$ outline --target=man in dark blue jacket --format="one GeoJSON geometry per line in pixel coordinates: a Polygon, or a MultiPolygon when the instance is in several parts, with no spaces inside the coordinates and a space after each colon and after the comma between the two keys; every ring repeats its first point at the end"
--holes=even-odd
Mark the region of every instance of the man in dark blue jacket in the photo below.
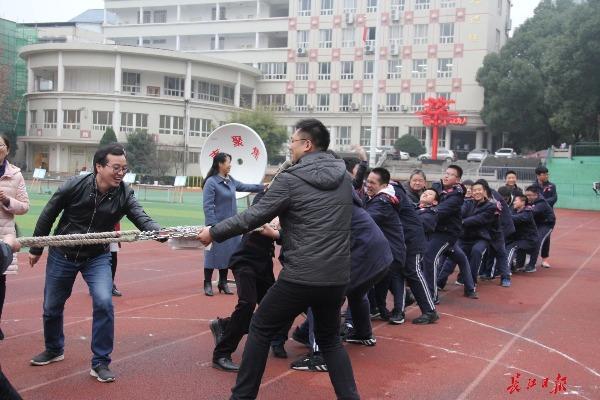
{"type": "Polygon", "coordinates": [[[380,228],[388,240],[395,259],[390,267],[392,292],[394,296],[394,308],[390,317],[390,324],[400,324],[404,322],[405,292],[405,280],[407,280],[423,315],[413,320],[414,324],[426,324],[434,322],[438,318],[432,298],[426,287],[421,271],[417,269],[417,264],[410,263],[410,266],[405,263],[406,249],[402,225],[399,215],[400,204],[393,187],[389,185],[390,179],[389,171],[383,168],[374,168],[367,178],[366,187],[367,197],[365,203],[366,210],[380,228]]]}
{"type": "Polygon", "coordinates": [[[432,185],[432,188],[437,191],[440,197],[440,202],[437,208],[438,221],[435,232],[431,236],[423,260],[423,266],[428,287],[434,298],[437,298],[437,274],[441,256],[448,248],[452,248],[458,237],[462,229],[461,208],[464,201],[465,192],[460,183],[463,171],[461,167],[457,165],[449,165],[441,182],[437,182],[432,185]]]}
{"type": "MultiPolygon", "coordinates": [[[[555,184],[551,183],[549,180],[549,170],[544,166],[538,166],[535,171],[537,178],[535,182],[531,185],[537,188],[538,192],[547,202],[551,208],[553,208],[558,198],[555,184]]],[[[549,235],[544,241],[540,253],[542,260],[541,266],[548,269],[551,265],[548,262],[550,247],[551,236],[549,235]]]]}
{"type": "MultiPolygon", "coordinates": [[[[532,205],[534,218],[538,232],[536,248],[532,254],[528,265],[525,270],[525,272],[535,272],[538,255],[542,252],[542,260],[544,255],[543,250],[545,241],[549,239],[551,233],[554,228],[556,220],[554,212],[552,208],[548,203],[540,192],[538,187],[532,185],[526,188],[525,194],[530,205],[532,205]]],[[[543,267],[547,268],[550,266],[542,264],[543,267]]]]}
{"type": "Polygon", "coordinates": [[[515,228],[515,232],[507,238],[508,265],[512,265],[514,260],[516,260],[516,269],[520,269],[524,266],[526,254],[534,252],[537,245],[537,228],[534,219],[532,206],[528,205],[528,201],[526,195],[517,195],[513,197],[513,207],[511,217],[515,228]]]}

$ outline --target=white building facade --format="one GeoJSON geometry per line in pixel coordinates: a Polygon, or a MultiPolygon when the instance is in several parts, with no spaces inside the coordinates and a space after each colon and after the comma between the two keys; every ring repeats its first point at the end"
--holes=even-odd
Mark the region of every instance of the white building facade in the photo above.
{"type": "MultiPolygon", "coordinates": [[[[459,150],[501,147],[501,136],[488,133],[479,115],[483,105],[483,89],[476,83],[476,73],[486,55],[499,50],[506,41],[510,25],[510,0],[181,0],[106,0],[105,4],[104,41],[118,46],[91,45],[74,49],[30,46],[22,55],[29,59],[31,75],[29,102],[31,129],[24,141],[30,143],[28,160],[37,166],[36,152],[48,155],[51,170],[73,169],[75,156],[69,156],[68,161],[53,161],[52,154],[62,154],[58,142],[81,141],[80,148],[86,148],[101,136],[101,125],[112,125],[119,134],[140,127],[157,136],[159,143],[200,151],[204,136],[195,136],[197,119],[211,120],[214,127],[241,107],[265,107],[271,109],[282,124],[291,127],[298,119],[312,117],[320,119],[332,130],[332,148],[343,151],[353,144],[370,146],[373,95],[378,109],[377,147],[386,147],[405,134],[413,135],[428,147],[431,134],[414,112],[420,110],[425,98],[443,96],[455,100],[454,109],[467,118],[468,124],[441,129],[439,146],[459,150]],[[48,117],[57,127],[47,128],[45,110],[64,110],[48,117]],[[35,151],[46,137],[54,137],[57,142],[35,151]],[[191,134],[176,137],[173,126],[191,134]],[[111,119],[93,111],[100,111],[100,104],[103,111],[112,111],[111,119]],[[74,118],[82,121],[77,129],[71,129],[74,118]],[[165,115],[171,117],[168,137],[165,115]],[[42,93],[39,85],[53,85],[42,93]],[[81,137],[81,131],[90,131],[90,137],[81,137]],[[200,89],[204,98],[193,97],[200,89]],[[79,109],[81,114],[64,113],[79,109]],[[202,90],[195,82],[202,80],[202,90]]],[[[198,173],[197,165],[189,164],[188,176],[198,173]]]]}
{"type": "Polygon", "coordinates": [[[27,135],[19,138],[24,152],[22,156],[29,170],[41,167],[58,173],[75,173],[85,167],[90,170],[93,155],[107,127],[112,127],[120,142],[126,142],[128,133],[141,130],[152,135],[160,150],[173,153],[173,160],[186,160],[185,165],[174,162],[170,170],[174,174],[200,176],[199,157],[204,140],[216,126],[229,119],[232,113],[240,110],[242,105],[250,108],[256,98],[256,78],[260,75],[258,71],[245,65],[203,56],[160,50],[97,44],[66,43],[33,45],[23,48],[20,55],[28,62],[27,135]]]}

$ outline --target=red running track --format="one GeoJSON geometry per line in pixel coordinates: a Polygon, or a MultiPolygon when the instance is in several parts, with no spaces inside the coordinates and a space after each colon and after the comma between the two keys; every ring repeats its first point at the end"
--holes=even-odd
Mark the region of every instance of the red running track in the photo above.
{"type": "MultiPolygon", "coordinates": [[[[496,281],[480,283],[480,300],[464,299],[461,288],[451,284],[442,295],[440,322],[431,326],[416,326],[408,323],[397,327],[374,321],[377,346],[370,348],[346,345],[352,361],[362,399],[551,399],[557,373],[567,377],[566,390],[558,393],[574,398],[600,399],[600,303],[596,292],[600,281],[600,213],[558,210],[558,229],[552,234],[551,267],[532,274],[516,273],[511,289],[501,288],[496,281]],[[521,390],[510,395],[507,389],[518,372],[521,390]],[[542,387],[544,378],[549,378],[548,387],[542,387]],[[527,388],[534,378],[537,385],[527,388]]],[[[8,290],[2,325],[6,338],[0,345],[2,368],[25,399],[178,399],[227,399],[235,374],[219,372],[210,366],[213,341],[207,322],[218,315],[225,316],[233,309],[237,297],[216,294],[212,299],[202,295],[202,255],[194,251],[170,251],[167,246],[152,242],[125,245],[119,255],[117,282],[125,296],[115,299],[116,337],[112,368],[118,374],[116,383],[102,384],[89,376],[91,320],[91,301],[83,282],[79,277],[65,309],[65,361],[42,367],[29,367],[29,358],[43,350],[41,314],[45,258],[33,270],[26,266],[26,254],[20,254],[20,275],[8,277],[8,290]]],[[[327,374],[292,371],[288,367],[290,361],[306,352],[301,345],[289,340],[286,345],[290,360],[269,359],[259,399],[332,399],[334,395],[327,374]]],[[[409,320],[420,313],[413,306],[407,314],[409,320]]],[[[232,357],[239,362],[244,343],[232,357]]]]}

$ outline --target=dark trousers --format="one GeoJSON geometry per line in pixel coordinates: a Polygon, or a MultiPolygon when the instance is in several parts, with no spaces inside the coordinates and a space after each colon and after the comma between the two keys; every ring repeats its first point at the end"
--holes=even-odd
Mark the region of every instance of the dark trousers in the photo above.
{"type": "Polygon", "coordinates": [[[465,293],[469,293],[474,292],[475,288],[468,259],[464,252],[456,242],[452,247],[452,249],[446,253],[446,258],[439,273],[437,281],[437,287],[444,288],[447,282],[448,277],[454,272],[456,264],[459,266],[460,275],[464,288],[465,293]]]}
{"type": "Polygon", "coordinates": [[[456,241],[456,237],[450,235],[434,233],[428,243],[426,251],[423,258],[423,270],[427,285],[434,299],[437,297],[437,277],[440,265],[440,259],[446,250],[452,247],[456,241]]]}
{"type": "Polygon", "coordinates": [[[487,255],[483,264],[487,266],[484,271],[480,271],[480,275],[484,274],[491,278],[499,274],[502,279],[506,278],[510,278],[510,268],[507,249],[504,237],[503,235],[496,239],[494,244],[489,246],[487,255]]]}
{"type": "Polygon", "coordinates": [[[118,253],[116,252],[111,252],[111,271],[113,283],[114,285],[114,279],[116,274],[117,264],[118,261],[117,258],[118,253]]]}
{"type": "Polygon", "coordinates": [[[459,240],[459,245],[465,254],[468,258],[472,276],[474,284],[476,284],[478,279],[479,273],[484,257],[488,247],[488,240],[483,240],[467,241],[459,240]]]}
{"type": "Polygon", "coordinates": [[[6,275],[2,274],[0,274],[0,319],[1,319],[5,300],[6,290],[6,275]]]}
{"type": "MultiPolygon", "coordinates": [[[[219,273],[219,282],[226,282],[227,280],[228,271],[227,267],[222,269],[218,269],[219,273]]],[[[205,282],[212,282],[212,278],[214,269],[205,268],[204,271],[204,278],[205,282]]]]}
{"type": "Polygon", "coordinates": [[[526,256],[527,253],[531,253],[535,251],[536,245],[536,241],[526,240],[517,240],[519,241],[510,242],[506,244],[507,259],[507,263],[509,267],[513,264],[513,260],[516,260],[516,268],[524,267],[526,256]]]}
{"type": "Polygon", "coordinates": [[[382,279],[374,285],[373,289],[369,291],[369,299],[371,307],[375,304],[380,313],[381,317],[384,318],[388,317],[389,312],[387,308],[387,294],[390,289],[391,283],[391,271],[388,269],[382,279]]]}
{"type": "Polygon", "coordinates": [[[298,315],[311,306],[315,319],[315,335],[328,368],[329,375],[338,399],[359,399],[350,360],[343,346],[339,335],[340,309],[343,304],[346,286],[309,286],[278,280],[271,288],[263,299],[252,319],[249,332],[235,386],[233,387],[231,399],[236,400],[256,399],[267,360],[271,338],[298,315]]]}
{"type": "Polygon", "coordinates": [[[404,313],[406,292],[405,287],[405,281],[410,288],[422,313],[432,312],[435,308],[432,296],[427,287],[427,284],[420,268],[421,254],[407,253],[405,264],[393,263],[391,267],[392,279],[392,283],[391,288],[394,295],[394,301],[395,309],[404,313]]]}
{"type": "MultiPolygon", "coordinates": [[[[222,339],[216,346],[213,352],[213,361],[223,357],[230,357],[232,353],[236,350],[243,336],[248,333],[251,319],[257,304],[261,302],[268,290],[273,285],[274,281],[272,270],[268,270],[261,274],[257,274],[251,267],[237,267],[233,271],[237,289],[238,302],[231,316],[222,320],[224,331],[222,339]]],[[[287,326],[277,335],[286,337],[289,329],[287,326]]]]}
{"type": "Polygon", "coordinates": [[[553,229],[553,226],[545,225],[539,225],[538,230],[537,245],[531,253],[531,257],[529,263],[529,267],[533,268],[536,265],[538,256],[540,253],[543,258],[549,257],[549,245],[550,235],[553,229]],[[546,245],[546,241],[548,244],[546,245]]]}
{"type": "Polygon", "coordinates": [[[22,400],[22,398],[11,384],[7,378],[0,369],[0,399],[5,400],[22,400]]]}

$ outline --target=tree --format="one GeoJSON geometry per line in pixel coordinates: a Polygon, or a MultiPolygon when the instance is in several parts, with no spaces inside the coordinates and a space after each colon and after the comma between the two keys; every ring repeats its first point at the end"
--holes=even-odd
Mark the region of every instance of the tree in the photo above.
{"type": "Polygon", "coordinates": [[[101,146],[112,143],[118,142],[116,135],[112,127],[107,127],[99,143],[100,145],[101,146]]]}
{"type": "Polygon", "coordinates": [[[600,108],[600,76],[597,71],[600,60],[600,49],[597,39],[600,35],[600,2],[596,0],[576,4],[571,0],[543,0],[536,9],[534,17],[525,22],[501,50],[499,54],[494,53],[487,56],[477,75],[477,80],[484,89],[484,106],[480,116],[493,132],[509,132],[509,141],[517,147],[525,146],[536,150],[554,144],[596,138],[600,108]]]}
{"type": "Polygon", "coordinates": [[[232,116],[229,122],[243,124],[255,130],[262,140],[266,148],[267,152],[268,160],[275,160],[281,153],[283,144],[288,140],[288,136],[286,127],[279,125],[275,119],[272,113],[264,110],[254,110],[236,113],[232,116]]]}
{"type": "Polygon", "coordinates": [[[157,164],[157,149],[155,141],[151,135],[142,131],[136,131],[127,135],[127,144],[124,146],[127,153],[127,159],[130,170],[140,174],[151,174],[157,164]]]}
{"type": "Polygon", "coordinates": [[[413,136],[407,134],[395,140],[394,147],[397,151],[403,151],[408,153],[412,156],[416,156],[425,153],[425,149],[418,139],[413,136]]]}

